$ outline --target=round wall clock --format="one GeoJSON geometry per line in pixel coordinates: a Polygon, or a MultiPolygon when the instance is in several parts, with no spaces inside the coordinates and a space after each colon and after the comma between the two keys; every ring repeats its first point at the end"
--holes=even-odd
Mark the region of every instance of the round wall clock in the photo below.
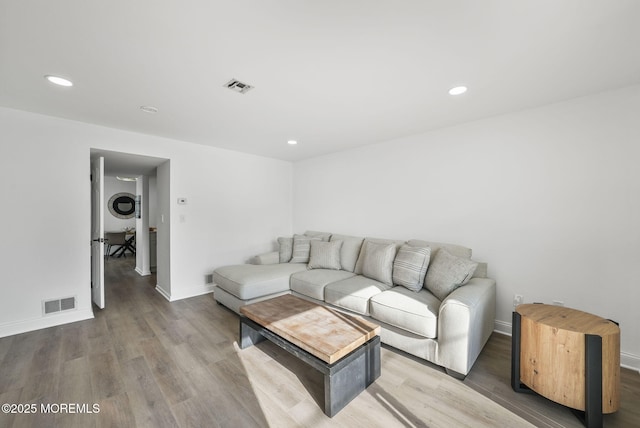
{"type": "Polygon", "coordinates": [[[133,194],[125,192],[115,194],[109,199],[108,204],[108,208],[112,215],[118,218],[125,219],[133,218],[135,214],[135,197],[133,194]]]}

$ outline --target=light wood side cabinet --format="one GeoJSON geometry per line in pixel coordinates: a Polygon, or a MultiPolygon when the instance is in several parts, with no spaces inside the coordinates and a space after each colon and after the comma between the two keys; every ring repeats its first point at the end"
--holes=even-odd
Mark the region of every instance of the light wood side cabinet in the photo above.
{"type": "Polygon", "coordinates": [[[620,403],[620,330],[618,325],[612,321],[581,311],[565,307],[541,304],[526,304],[518,306],[513,314],[512,359],[512,387],[519,392],[531,390],[551,400],[584,413],[580,413],[586,426],[591,427],[602,426],[602,414],[612,413],[618,410],[620,403]]]}

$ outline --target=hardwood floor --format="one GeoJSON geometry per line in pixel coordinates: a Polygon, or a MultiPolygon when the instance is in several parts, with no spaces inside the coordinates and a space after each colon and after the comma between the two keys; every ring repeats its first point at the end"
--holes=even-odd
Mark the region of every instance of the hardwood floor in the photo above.
{"type": "MultiPolygon", "coordinates": [[[[514,393],[510,387],[510,338],[498,334],[492,337],[469,376],[462,382],[452,379],[437,367],[388,348],[382,348],[382,376],[331,420],[322,413],[322,377],[268,341],[239,352],[237,345],[238,318],[235,314],[214,302],[210,295],[169,303],[155,291],[155,276],[141,277],[133,271],[133,261],[129,258],[106,261],[106,310],[96,312],[95,319],[8,337],[0,339],[0,403],[38,405],[38,412],[31,414],[0,413],[0,427],[298,427],[348,426],[353,427],[457,427],[532,426],[516,414],[540,427],[581,427],[580,423],[568,409],[534,395],[514,393]],[[67,405],[99,405],[99,413],[53,411],[43,414],[40,405],[67,405]]],[[[605,427],[640,427],[640,374],[622,369],[622,409],[616,414],[605,416],[605,427]]]]}
{"type": "MultiPolygon", "coordinates": [[[[539,427],[574,427],[578,428],[584,426],[572,412],[569,408],[560,405],[535,394],[515,393],[511,387],[510,359],[511,351],[511,337],[494,333],[485,347],[470,373],[466,378],[464,383],[484,395],[539,427]]],[[[619,411],[608,415],[604,415],[604,426],[608,428],[619,428],[640,427],[640,375],[637,371],[621,368],[621,403],[619,411]]]]}

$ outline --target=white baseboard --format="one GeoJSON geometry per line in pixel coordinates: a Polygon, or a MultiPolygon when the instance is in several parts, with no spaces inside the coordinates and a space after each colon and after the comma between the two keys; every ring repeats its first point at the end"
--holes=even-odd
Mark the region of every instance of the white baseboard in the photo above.
{"type": "Polygon", "coordinates": [[[166,300],[171,301],[171,298],[170,293],[169,293],[163,289],[160,285],[157,284],[155,290],[160,293],[166,300]]]}
{"type": "Polygon", "coordinates": [[[151,275],[151,271],[150,270],[146,270],[146,271],[136,266],[135,271],[141,276],[146,276],[151,275]]]}
{"type": "Polygon", "coordinates": [[[0,325],[0,337],[4,337],[56,326],[74,322],[81,321],[94,318],[93,310],[89,309],[83,310],[73,310],[65,312],[32,319],[8,323],[0,325]]]}
{"type": "Polygon", "coordinates": [[[495,320],[494,325],[494,331],[505,335],[511,336],[512,334],[512,324],[510,323],[498,320],[495,320]]]}
{"type": "MultiPolygon", "coordinates": [[[[625,352],[621,352],[620,361],[621,368],[622,367],[637,371],[640,373],[640,356],[625,352]]],[[[494,325],[494,332],[510,336],[512,335],[512,324],[504,321],[495,320],[494,325]]]]}
{"type": "Polygon", "coordinates": [[[640,373],[640,356],[639,356],[624,352],[621,352],[621,366],[629,369],[636,370],[640,373]]]}
{"type": "Polygon", "coordinates": [[[208,284],[203,286],[199,286],[182,289],[172,293],[169,293],[157,284],[156,289],[165,299],[171,302],[188,298],[202,295],[212,293],[215,286],[214,284],[208,284]]]}

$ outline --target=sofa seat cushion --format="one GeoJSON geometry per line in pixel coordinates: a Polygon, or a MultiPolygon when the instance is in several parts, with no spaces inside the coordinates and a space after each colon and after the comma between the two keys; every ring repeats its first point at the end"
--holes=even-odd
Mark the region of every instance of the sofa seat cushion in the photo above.
{"type": "Polygon", "coordinates": [[[425,289],[415,292],[401,286],[397,286],[389,290],[377,294],[370,299],[370,314],[372,318],[411,332],[427,338],[437,338],[437,322],[439,309],[441,302],[432,294],[425,289]]]}
{"type": "Polygon", "coordinates": [[[325,292],[324,297],[325,302],[338,307],[350,310],[363,315],[369,315],[369,299],[377,294],[389,289],[392,287],[361,275],[356,276],[336,282],[328,284],[324,289],[325,292]]]}
{"type": "Polygon", "coordinates": [[[335,282],[355,276],[352,272],[348,272],[340,270],[320,269],[315,269],[294,273],[291,277],[290,284],[291,290],[303,295],[313,298],[320,301],[324,300],[324,289],[326,285],[335,282]]]}
{"type": "Polygon", "coordinates": [[[216,269],[213,274],[214,283],[219,287],[240,299],[245,300],[251,299],[262,296],[289,290],[289,280],[292,273],[302,271],[306,271],[307,265],[303,264],[281,263],[283,264],[261,265],[251,265],[251,264],[227,266],[216,269]]]}

